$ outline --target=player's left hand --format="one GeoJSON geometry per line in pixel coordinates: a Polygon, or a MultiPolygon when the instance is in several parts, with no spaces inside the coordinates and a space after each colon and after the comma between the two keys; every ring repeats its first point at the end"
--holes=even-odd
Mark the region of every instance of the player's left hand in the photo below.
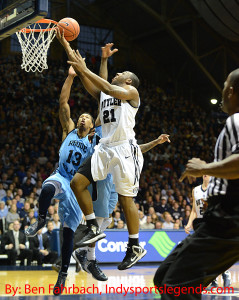
{"type": "Polygon", "coordinates": [[[170,143],[171,142],[169,138],[169,135],[165,134],[161,134],[157,139],[158,140],[158,144],[163,144],[161,143],[169,142],[170,143]]]}
{"type": "Polygon", "coordinates": [[[67,61],[67,63],[72,65],[75,71],[80,73],[87,68],[86,65],[85,60],[80,54],[78,50],[73,50],[72,52],[71,61],[67,61]]]}
{"type": "Polygon", "coordinates": [[[108,43],[103,47],[101,47],[102,51],[102,58],[107,58],[111,56],[115,53],[118,52],[118,49],[116,48],[112,50],[110,49],[112,48],[114,44],[112,43],[108,43]]]}
{"type": "Polygon", "coordinates": [[[191,158],[193,159],[189,160],[186,166],[186,170],[184,171],[179,180],[181,182],[187,177],[189,177],[189,181],[190,181],[190,177],[201,177],[203,174],[203,169],[205,166],[206,162],[201,160],[198,158],[191,158]]]}

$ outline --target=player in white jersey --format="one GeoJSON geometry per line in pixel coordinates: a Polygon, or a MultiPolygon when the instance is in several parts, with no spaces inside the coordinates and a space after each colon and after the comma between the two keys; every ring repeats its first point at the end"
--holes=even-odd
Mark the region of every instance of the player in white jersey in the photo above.
{"type": "Polygon", "coordinates": [[[123,261],[117,268],[123,270],[131,267],[146,254],[146,250],[141,247],[138,240],[139,234],[139,220],[138,211],[132,198],[137,195],[139,184],[139,179],[143,164],[143,157],[140,149],[136,142],[134,130],[136,113],[140,104],[139,94],[137,90],[139,83],[138,77],[133,73],[128,71],[121,73],[117,73],[113,79],[111,84],[107,81],[93,73],[87,68],[85,63],[78,51],[73,51],[63,35],[58,32],[57,36],[66,51],[71,64],[81,79],[86,88],[96,99],[100,100],[100,118],[102,126],[102,138],[92,157],[85,162],[75,175],[71,182],[71,187],[86,218],[88,230],[85,236],[78,244],[79,247],[85,246],[106,236],[99,229],[93,210],[92,200],[88,191],[87,187],[91,182],[105,179],[108,173],[112,173],[116,191],[119,195],[119,200],[124,212],[129,233],[129,240],[127,252],[123,261]]]}
{"type": "Polygon", "coordinates": [[[205,202],[207,198],[207,188],[209,183],[210,177],[211,176],[205,175],[203,177],[203,184],[196,187],[192,190],[192,195],[193,201],[192,210],[189,219],[188,223],[185,227],[185,231],[188,235],[191,228],[192,230],[193,221],[197,218],[202,218],[203,216],[205,204],[205,202]]]}
{"type": "MultiPolygon", "coordinates": [[[[199,226],[205,210],[205,201],[207,201],[207,189],[209,184],[210,176],[206,175],[203,175],[203,181],[202,185],[195,187],[192,191],[193,204],[191,213],[189,219],[188,223],[185,227],[185,231],[188,235],[190,233],[190,229],[194,228],[195,231],[198,225],[199,226]]],[[[222,276],[224,283],[224,287],[227,287],[231,285],[231,276],[230,271],[226,270],[222,275],[222,276]]],[[[211,287],[218,287],[218,278],[217,278],[211,282],[211,287]]]]}

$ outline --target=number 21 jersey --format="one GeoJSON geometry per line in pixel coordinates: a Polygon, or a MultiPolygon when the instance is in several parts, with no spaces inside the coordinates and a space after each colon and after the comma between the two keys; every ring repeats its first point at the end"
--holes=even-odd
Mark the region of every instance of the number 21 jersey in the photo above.
{"type": "Polygon", "coordinates": [[[102,92],[101,91],[100,98],[100,117],[102,128],[102,137],[99,143],[105,144],[109,144],[117,142],[117,143],[124,142],[130,139],[134,139],[135,135],[134,129],[135,125],[135,117],[139,107],[133,107],[128,101],[115,98],[102,92]]]}
{"type": "Polygon", "coordinates": [[[200,185],[196,187],[195,186],[194,191],[195,206],[196,210],[197,218],[201,218],[203,217],[204,209],[204,205],[202,200],[206,201],[207,199],[207,190],[203,190],[202,187],[202,185],[200,185]]]}

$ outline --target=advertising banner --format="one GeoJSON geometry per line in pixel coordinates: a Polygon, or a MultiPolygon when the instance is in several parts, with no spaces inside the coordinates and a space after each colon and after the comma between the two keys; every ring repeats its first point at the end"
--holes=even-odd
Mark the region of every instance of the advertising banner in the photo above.
{"type": "MultiPolygon", "coordinates": [[[[156,262],[163,261],[168,255],[187,235],[184,230],[174,230],[170,231],[154,230],[148,230],[146,231],[140,231],[139,238],[141,246],[147,250],[147,254],[145,256],[141,261],[144,262],[156,262]]],[[[96,247],[96,256],[99,261],[103,263],[110,262],[121,262],[124,257],[127,245],[128,239],[128,232],[125,230],[120,230],[105,230],[106,238],[103,239],[97,242],[96,247]]]]}

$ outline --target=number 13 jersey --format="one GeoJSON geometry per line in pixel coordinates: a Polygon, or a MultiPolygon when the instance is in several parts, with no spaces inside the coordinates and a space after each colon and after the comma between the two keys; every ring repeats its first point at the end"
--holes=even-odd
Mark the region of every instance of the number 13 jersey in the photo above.
{"type": "Polygon", "coordinates": [[[96,134],[93,138],[92,143],[90,143],[88,136],[81,138],[78,136],[77,131],[79,129],[75,129],[70,132],[62,143],[59,152],[59,165],[58,170],[61,175],[71,180],[77,171],[79,167],[84,161],[87,158],[92,154],[94,150],[94,146],[96,145],[96,134]]]}
{"type": "Polygon", "coordinates": [[[102,137],[99,143],[105,144],[109,144],[117,142],[118,143],[124,142],[130,139],[134,139],[135,137],[134,126],[135,128],[135,117],[139,107],[133,107],[129,102],[129,101],[117,99],[105,94],[105,93],[101,92],[100,97],[100,117],[102,128],[102,137]]]}

